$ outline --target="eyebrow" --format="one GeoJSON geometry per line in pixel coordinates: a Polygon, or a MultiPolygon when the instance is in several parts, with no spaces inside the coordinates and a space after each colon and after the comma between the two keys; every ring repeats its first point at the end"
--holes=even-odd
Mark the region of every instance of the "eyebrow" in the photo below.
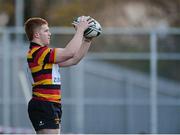
{"type": "Polygon", "coordinates": [[[51,29],[47,28],[43,31],[49,31],[51,29]]]}

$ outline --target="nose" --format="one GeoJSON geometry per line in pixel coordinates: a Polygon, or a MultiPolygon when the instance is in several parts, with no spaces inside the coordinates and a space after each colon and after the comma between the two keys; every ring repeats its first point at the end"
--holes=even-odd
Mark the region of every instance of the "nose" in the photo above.
{"type": "Polygon", "coordinates": [[[49,32],[49,36],[51,36],[51,32],[49,32]]]}

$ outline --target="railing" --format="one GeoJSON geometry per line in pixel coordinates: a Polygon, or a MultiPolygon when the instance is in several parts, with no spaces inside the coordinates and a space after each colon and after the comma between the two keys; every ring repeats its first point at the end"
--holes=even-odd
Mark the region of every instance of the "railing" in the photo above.
{"type": "MultiPolygon", "coordinates": [[[[158,76],[157,74],[158,60],[180,60],[180,53],[161,53],[157,52],[157,36],[162,34],[166,35],[167,34],[175,35],[174,34],[180,35],[180,29],[175,28],[169,29],[148,29],[130,28],[126,29],[122,28],[104,28],[103,33],[105,35],[121,35],[125,34],[134,35],[141,35],[148,34],[150,39],[150,53],[139,53],[141,52],[135,53],[121,53],[117,52],[113,53],[108,52],[100,53],[91,53],[85,58],[85,62],[89,60],[150,60],[150,106],[151,104],[150,113],[151,118],[150,129],[151,133],[158,133],[158,117],[157,104],[158,106],[157,99],[157,92],[158,76]]],[[[14,71],[17,71],[18,66],[16,62],[18,61],[18,57],[23,57],[24,50],[17,50],[19,49],[13,50],[19,52],[8,52],[12,49],[12,45],[10,34],[14,34],[18,35],[20,34],[24,34],[24,31],[22,27],[18,27],[14,28],[0,28],[0,32],[2,36],[0,48],[1,48],[0,55],[2,58],[2,70],[3,68],[2,76],[3,80],[2,84],[2,98],[0,102],[3,106],[2,112],[3,116],[2,121],[3,119],[3,126],[10,127],[10,105],[12,101],[10,97],[11,93],[10,88],[11,90],[11,86],[9,83],[13,76],[13,86],[18,87],[16,82],[15,82],[17,78],[13,72],[11,75],[11,67],[13,64],[14,71]],[[13,59],[12,64],[11,59],[13,59]]],[[[81,107],[77,109],[77,129],[80,133],[84,132],[83,124],[84,119],[83,118],[84,113],[82,101],[84,101],[83,92],[83,88],[84,88],[82,83],[84,74],[83,70],[83,66],[80,66],[78,70],[74,70],[71,72],[77,71],[77,74],[81,76],[79,80],[73,80],[77,82],[71,85],[75,86],[78,91],[76,91],[77,97],[76,97],[78,105],[81,107]]],[[[53,34],[57,34],[70,35],[74,33],[74,30],[70,28],[64,28],[54,27],[50,29],[53,34]]],[[[15,40],[14,44],[19,44],[19,48],[23,47],[20,45],[25,43],[23,41],[19,41],[15,40]]],[[[91,101],[87,102],[91,104],[91,101]]],[[[21,73],[20,76],[23,77],[21,73]]],[[[21,82],[23,80],[21,77],[21,82]]],[[[74,75],[76,72],[72,74],[74,75]]],[[[18,98],[17,101],[18,104],[18,98]]],[[[68,99],[67,102],[68,104],[68,99]]]]}

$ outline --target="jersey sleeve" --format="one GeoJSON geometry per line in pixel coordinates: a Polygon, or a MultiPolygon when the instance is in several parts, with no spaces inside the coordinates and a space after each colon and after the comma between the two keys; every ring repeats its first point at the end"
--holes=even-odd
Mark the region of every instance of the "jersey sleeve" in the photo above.
{"type": "Polygon", "coordinates": [[[56,48],[48,48],[48,52],[46,56],[45,57],[43,62],[46,63],[55,63],[56,53],[56,48]]]}
{"type": "Polygon", "coordinates": [[[55,63],[56,49],[55,48],[41,47],[36,55],[36,58],[35,58],[39,64],[42,63],[55,63]]]}

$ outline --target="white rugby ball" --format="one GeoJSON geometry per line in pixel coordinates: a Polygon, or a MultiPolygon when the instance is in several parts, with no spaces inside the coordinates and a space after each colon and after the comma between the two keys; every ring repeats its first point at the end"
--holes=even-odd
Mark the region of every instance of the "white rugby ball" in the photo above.
{"type": "MultiPolygon", "coordinates": [[[[102,32],[102,28],[99,22],[94,19],[88,16],[86,17],[90,19],[90,18],[93,20],[89,23],[91,24],[84,32],[84,37],[88,38],[95,37],[99,36],[102,32]]],[[[73,24],[76,24],[80,22],[80,20],[81,16],[79,17],[77,17],[73,22],[73,24]]]]}

